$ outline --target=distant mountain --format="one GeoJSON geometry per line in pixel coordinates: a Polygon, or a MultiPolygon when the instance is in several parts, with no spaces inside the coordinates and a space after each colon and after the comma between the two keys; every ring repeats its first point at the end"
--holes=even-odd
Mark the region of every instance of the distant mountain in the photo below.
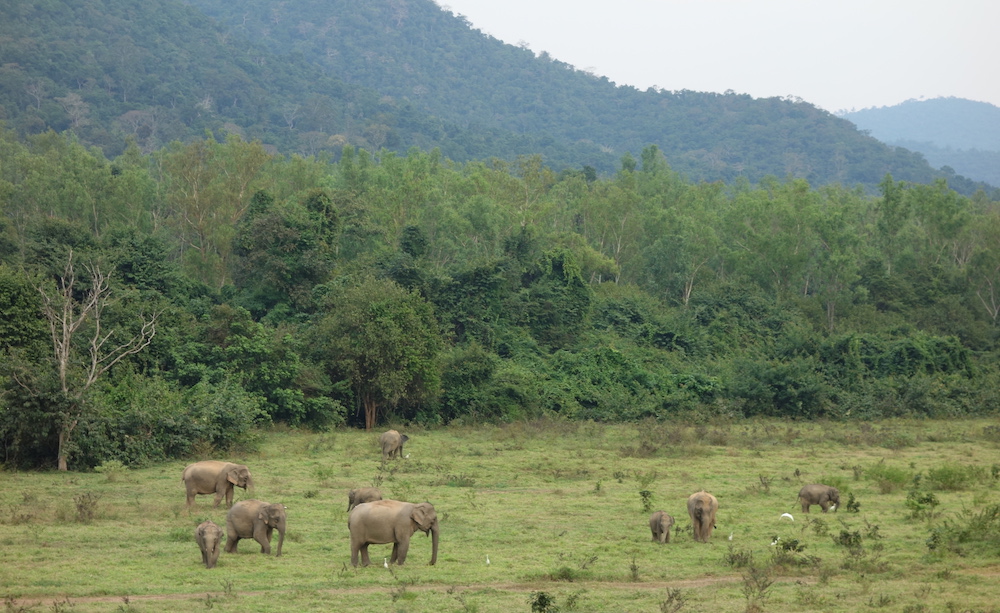
{"type": "Polygon", "coordinates": [[[951,97],[926,100],[910,100],[895,106],[874,108],[842,113],[841,116],[885,143],[923,153],[934,168],[948,167],[957,173],[978,181],[983,181],[1000,186],[1000,107],[987,103],[951,97]]]}
{"type": "Polygon", "coordinates": [[[149,152],[172,140],[235,132],[285,153],[338,155],[345,143],[372,149],[438,148],[452,160],[502,158],[537,153],[554,169],[590,167],[608,174],[652,143],[658,146],[674,169],[696,181],[756,181],[768,175],[802,177],[814,185],[836,182],[874,188],[887,172],[899,180],[925,183],[947,175],[952,188],[968,194],[980,186],[932,168],[921,156],[860,133],[851,123],[799,100],[697,92],[640,91],[491,37],[429,0],[242,0],[149,0],[139,3],[116,0],[48,0],[44,3],[0,0],[0,120],[21,134],[70,129],[85,143],[100,146],[108,156],[121,151],[129,137],[149,152]]]}

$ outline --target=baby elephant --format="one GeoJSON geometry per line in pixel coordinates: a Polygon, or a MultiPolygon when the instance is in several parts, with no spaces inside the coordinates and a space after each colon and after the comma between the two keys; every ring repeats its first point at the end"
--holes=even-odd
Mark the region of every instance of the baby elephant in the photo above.
{"type": "Polygon", "coordinates": [[[251,499],[238,502],[228,512],[226,521],[228,538],[225,549],[227,553],[236,553],[238,541],[244,538],[252,538],[261,545],[261,553],[270,554],[271,550],[270,543],[272,536],[272,531],[276,529],[279,533],[279,541],[276,551],[276,557],[280,557],[286,528],[286,516],[284,504],[272,504],[258,500],[251,499]]]}
{"type": "Polygon", "coordinates": [[[816,504],[820,506],[824,514],[832,507],[836,513],[840,503],[839,491],[833,487],[821,484],[811,484],[803,487],[798,494],[803,513],[809,513],[811,505],[816,504]]]}
{"type": "Polygon", "coordinates": [[[349,490],[349,505],[346,511],[350,512],[355,506],[362,503],[382,500],[382,496],[378,488],[370,487],[366,488],[360,488],[349,490]]]}
{"type": "Polygon", "coordinates": [[[657,541],[661,544],[670,543],[670,530],[675,522],[673,517],[661,510],[653,513],[650,518],[649,523],[652,534],[652,540],[657,541]]]}
{"type": "Polygon", "coordinates": [[[403,446],[409,439],[408,435],[402,434],[395,430],[390,430],[385,432],[381,435],[379,440],[382,451],[382,456],[383,460],[390,459],[394,457],[402,457],[403,451],[403,446]]]}
{"type": "Polygon", "coordinates": [[[195,539],[201,551],[203,562],[208,569],[214,568],[220,554],[221,542],[224,536],[220,527],[212,521],[208,520],[198,525],[195,531],[195,539]]]}

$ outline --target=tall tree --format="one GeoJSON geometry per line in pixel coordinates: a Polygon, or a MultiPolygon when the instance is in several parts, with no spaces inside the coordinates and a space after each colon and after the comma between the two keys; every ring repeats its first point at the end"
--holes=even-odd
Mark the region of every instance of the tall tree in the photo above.
{"type": "Polygon", "coordinates": [[[442,347],[442,340],[431,305],[417,293],[406,290],[390,280],[369,278],[349,287],[339,288],[329,297],[324,316],[317,323],[314,347],[316,358],[327,366],[333,379],[349,381],[363,409],[365,428],[371,430],[386,411],[385,406],[394,406],[403,400],[413,404],[437,395],[440,379],[439,356],[442,347]]]}
{"type": "MultiPolygon", "coordinates": [[[[42,312],[48,324],[52,342],[53,358],[52,364],[58,384],[57,403],[53,417],[58,434],[57,461],[59,471],[68,470],[68,452],[74,431],[87,409],[86,395],[93,385],[117,363],[128,356],[139,353],[149,345],[155,335],[157,314],[138,314],[137,330],[125,341],[117,329],[105,330],[103,316],[111,300],[110,273],[104,273],[98,265],[84,265],[89,277],[89,287],[80,293],[72,252],[69,252],[63,273],[58,277],[56,289],[41,285],[37,286],[42,298],[42,312]]],[[[22,371],[16,375],[19,384],[36,395],[41,395],[36,388],[37,375],[22,371]]]]}

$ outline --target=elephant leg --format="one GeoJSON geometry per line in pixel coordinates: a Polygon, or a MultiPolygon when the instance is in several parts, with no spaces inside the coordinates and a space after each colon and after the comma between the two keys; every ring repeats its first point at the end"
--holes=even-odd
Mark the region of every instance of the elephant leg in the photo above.
{"type": "Polygon", "coordinates": [[[362,566],[368,567],[371,564],[369,556],[368,548],[368,544],[365,544],[360,547],[360,551],[362,560],[362,566]]]}
{"type": "Polygon", "coordinates": [[[270,546],[269,542],[270,538],[270,531],[262,524],[257,524],[254,528],[253,538],[261,545],[261,552],[265,554],[270,554],[270,546]]]}
{"type": "Polygon", "coordinates": [[[237,553],[237,545],[239,538],[230,527],[227,527],[227,531],[229,535],[226,545],[225,550],[228,553],[237,553]]]}
{"type": "Polygon", "coordinates": [[[393,557],[396,559],[396,563],[401,566],[404,565],[408,550],[409,542],[409,538],[405,538],[397,543],[394,547],[393,557]]]}

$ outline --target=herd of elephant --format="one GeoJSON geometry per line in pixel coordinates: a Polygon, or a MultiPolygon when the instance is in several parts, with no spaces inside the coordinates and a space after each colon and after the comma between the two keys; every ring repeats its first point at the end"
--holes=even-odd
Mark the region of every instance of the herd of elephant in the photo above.
{"type": "MultiPolygon", "coordinates": [[[[236,553],[238,540],[252,538],[260,544],[262,553],[270,555],[272,532],[278,530],[279,540],[275,555],[280,557],[286,528],[285,505],[252,499],[233,503],[234,487],[253,489],[252,475],[246,465],[210,460],[188,465],[183,471],[182,480],[186,487],[188,508],[192,506],[197,495],[215,494],[214,506],[218,506],[224,498],[229,509],[226,518],[226,553],[236,553]]],[[[360,555],[362,566],[370,565],[368,545],[393,543],[391,557],[386,563],[404,565],[412,535],[419,530],[432,537],[431,565],[436,563],[439,540],[439,525],[435,508],[429,503],[412,503],[395,500],[383,500],[379,489],[371,487],[350,490],[348,494],[348,527],[351,539],[351,564],[357,567],[360,555]]],[[[713,531],[719,504],[715,496],[703,490],[691,495],[686,502],[695,542],[707,542],[713,531]]],[[[209,520],[197,525],[195,539],[202,553],[202,560],[207,568],[213,568],[217,562],[224,534],[218,525],[209,520]]],[[[824,513],[839,506],[839,492],[835,487],[819,484],[803,486],[798,497],[804,513],[808,513],[811,505],[819,505],[824,513]]],[[[409,438],[395,430],[390,430],[379,436],[383,460],[402,457],[403,446],[409,438]]],[[[670,543],[670,531],[676,520],[662,510],[654,512],[649,521],[653,540],[662,543],[670,543]]]]}
{"type": "MultiPolygon", "coordinates": [[[[225,499],[229,510],[226,517],[226,531],[210,520],[202,522],[195,530],[195,539],[201,551],[203,564],[212,569],[217,563],[223,538],[227,535],[225,549],[227,553],[236,553],[239,539],[253,539],[260,544],[262,553],[270,555],[273,530],[278,532],[280,538],[274,555],[280,556],[286,529],[286,506],[254,499],[233,503],[234,487],[253,490],[253,480],[248,466],[223,461],[207,460],[187,465],[182,474],[189,509],[194,503],[195,496],[215,494],[215,508],[225,499]]],[[[351,557],[353,566],[357,566],[359,554],[363,565],[370,565],[368,545],[394,543],[390,563],[402,565],[405,561],[411,536],[418,530],[432,537],[432,565],[436,563],[439,539],[439,525],[434,507],[428,502],[417,504],[394,500],[384,500],[377,488],[362,488],[349,491],[348,526],[351,537],[351,557]]],[[[391,429],[380,436],[383,460],[402,456],[403,445],[409,438],[391,429]]]]}
{"type": "MultiPolygon", "coordinates": [[[[691,495],[687,501],[687,509],[691,521],[694,541],[707,543],[715,526],[716,515],[719,505],[717,498],[703,490],[691,495]]],[[[819,505],[824,513],[832,509],[836,512],[840,502],[838,488],[822,484],[812,484],[801,487],[797,497],[803,512],[809,513],[811,505],[819,505]]],[[[675,524],[674,517],[661,510],[653,513],[648,521],[653,540],[663,544],[670,542],[670,530],[675,524]]]]}

